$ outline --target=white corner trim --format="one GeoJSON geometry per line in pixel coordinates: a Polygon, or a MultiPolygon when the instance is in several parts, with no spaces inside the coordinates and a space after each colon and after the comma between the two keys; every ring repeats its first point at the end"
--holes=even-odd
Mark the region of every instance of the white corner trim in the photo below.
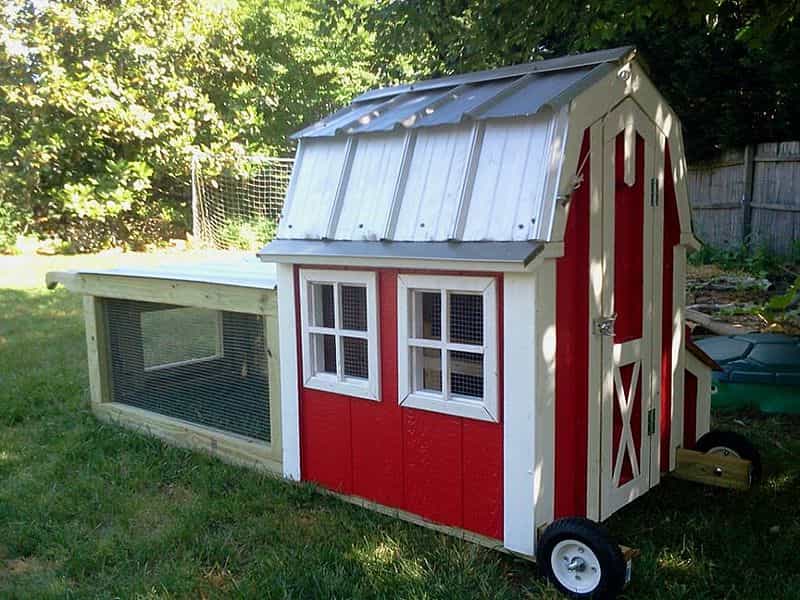
{"type": "Polygon", "coordinates": [[[299,413],[297,349],[297,326],[295,318],[295,301],[294,268],[289,264],[278,264],[277,269],[278,293],[277,291],[278,309],[279,347],[280,357],[281,427],[283,462],[283,474],[286,478],[297,481],[301,480],[300,453],[299,413]]]}
{"type": "Polygon", "coordinates": [[[504,504],[503,543],[508,550],[531,556],[535,555],[536,529],[535,525],[536,487],[534,476],[536,431],[535,395],[537,362],[536,357],[535,300],[535,276],[531,274],[506,274],[504,278],[503,298],[504,350],[503,356],[504,384],[503,402],[504,504]]]}
{"type": "MultiPolygon", "coordinates": [[[[533,396],[535,411],[535,455],[534,478],[535,489],[534,506],[534,518],[537,531],[554,520],[555,506],[555,431],[556,371],[556,260],[547,260],[536,274],[534,286],[536,294],[533,306],[535,322],[535,354],[536,364],[534,368],[536,384],[533,396]]],[[[575,373],[576,377],[588,377],[588,373],[575,373]]]]}

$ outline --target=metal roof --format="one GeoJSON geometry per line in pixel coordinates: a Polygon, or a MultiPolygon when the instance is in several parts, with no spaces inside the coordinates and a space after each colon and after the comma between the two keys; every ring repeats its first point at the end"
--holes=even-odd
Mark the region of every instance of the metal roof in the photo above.
{"type": "MultiPolygon", "coordinates": [[[[237,262],[227,262],[164,265],[153,267],[142,267],[130,266],[99,270],[78,270],[68,272],[79,275],[88,275],[108,277],[130,277],[194,282],[264,289],[277,289],[276,265],[250,259],[237,262]]],[[[59,271],[47,274],[47,288],[55,287],[59,280],[59,271]]]]}
{"type": "Polygon", "coordinates": [[[507,263],[526,267],[541,251],[546,244],[538,241],[506,242],[403,242],[359,241],[285,240],[275,240],[266,245],[258,254],[261,259],[279,262],[301,262],[304,257],[351,258],[384,259],[400,260],[405,259],[420,260],[507,263]]]}
{"type": "Polygon", "coordinates": [[[396,128],[416,128],[459,123],[465,120],[482,120],[507,117],[529,116],[548,106],[556,107],[568,101],[593,81],[633,55],[635,48],[629,46],[552,59],[373,90],[356,97],[350,105],[292,135],[296,139],[390,131],[396,128]]]}
{"type": "Polygon", "coordinates": [[[515,242],[550,239],[568,136],[581,134],[569,131],[570,101],[603,78],[613,78],[621,63],[631,60],[635,53],[632,46],[370,91],[356,98],[352,104],[296,134],[300,141],[276,237],[281,240],[311,240],[419,242],[515,242]]]}
{"type": "Polygon", "coordinates": [[[278,229],[279,239],[445,242],[449,241],[497,242],[547,239],[567,121],[550,111],[529,118],[509,119],[352,136],[339,136],[302,139],[278,229]]]}

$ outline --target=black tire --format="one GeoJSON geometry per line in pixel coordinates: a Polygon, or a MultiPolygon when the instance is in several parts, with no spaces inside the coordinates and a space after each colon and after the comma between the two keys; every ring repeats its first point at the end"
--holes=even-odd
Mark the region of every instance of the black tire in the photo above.
{"type": "Polygon", "coordinates": [[[698,452],[708,453],[713,450],[718,449],[722,449],[743,459],[751,461],[751,485],[756,485],[760,482],[762,474],[762,465],[760,453],[747,438],[735,432],[729,431],[713,430],[702,436],[697,442],[695,448],[698,452]]]}
{"type": "Polygon", "coordinates": [[[547,527],[540,539],[537,548],[537,562],[540,572],[546,576],[560,592],[572,598],[591,598],[599,600],[616,598],[625,585],[626,571],[626,562],[619,546],[602,525],[588,519],[575,517],[557,520],[547,527]],[[565,586],[554,571],[552,563],[553,555],[560,543],[566,541],[576,541],[588,547],[595,556],[600,568],[599,582],[590,590],[576,591],[565,586]]]}

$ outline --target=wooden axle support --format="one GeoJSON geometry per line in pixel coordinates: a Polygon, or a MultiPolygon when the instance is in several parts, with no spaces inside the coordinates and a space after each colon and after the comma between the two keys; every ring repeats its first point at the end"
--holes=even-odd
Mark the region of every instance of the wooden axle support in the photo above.
{"type": "Polygon", "coordinates": [[[672,474],[677,478],[723,488],[745,490],[751,487],[751,461],[731,455],[709,454],[686,449],[677,448],[677,466],[672,474]]]}

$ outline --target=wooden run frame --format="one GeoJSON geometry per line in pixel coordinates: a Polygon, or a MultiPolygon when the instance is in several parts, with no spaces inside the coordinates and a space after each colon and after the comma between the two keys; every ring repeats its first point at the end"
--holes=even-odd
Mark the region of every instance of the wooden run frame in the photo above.
{"type": "Polygon", "coordinates": [[[60,283],[70,291],[83,294],[91,407],[96,416],[103,421],[144,432],[173,445],[209,453],[227,462],[282,475],[282,446],[277,299],[275,290],[228,285],[142,277],[59,272],[48,274],[48,288],[60,283]],[[265,338],[270,396],[270,443],[264,442],[181,420],[113,401],[107,322],[104,298],[166,303],[183,306],[261,315],[265,318],[265,338]]]}

